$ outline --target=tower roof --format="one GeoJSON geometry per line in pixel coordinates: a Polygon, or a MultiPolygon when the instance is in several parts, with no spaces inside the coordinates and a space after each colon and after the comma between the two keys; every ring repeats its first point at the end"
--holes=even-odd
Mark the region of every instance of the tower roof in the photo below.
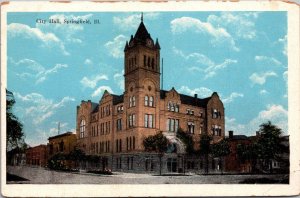
{"type": "Polygon", "coordinates": [[[143,14],[141,17],[141,21],[137,30],[134,36],[132,34],[129,42],[126,42],[124,49],[124,51],[126,51],[131,48],[137,45],[142,45],[152,49],[160,49],[160,46],[157,39],[155,43],[154,42],[145,25],[143,21],[143,14]]]}
{"type": "Polygon", "coordinates": [[[143,22],[142,20],[135,34],[134,39],[141,42],[146,42],[147,39],[151,39],[152,41],[152,39],[145,26],[143,22]]]}

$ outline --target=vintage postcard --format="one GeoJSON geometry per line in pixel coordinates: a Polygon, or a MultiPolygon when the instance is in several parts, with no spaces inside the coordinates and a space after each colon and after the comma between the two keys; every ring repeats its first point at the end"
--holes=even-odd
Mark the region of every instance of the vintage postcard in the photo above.
{"type": "Polygon", "coordinates": [[[1,192],[3,196],[20,197],[52,197],[172,196],[279,196],[299,194],[299,146],[300,142],[299,129],[300,68],[299,63],[299,7],[295,4],[276,1],[264,2],[185,2],[7,2],[1,4],[1,192]]]}

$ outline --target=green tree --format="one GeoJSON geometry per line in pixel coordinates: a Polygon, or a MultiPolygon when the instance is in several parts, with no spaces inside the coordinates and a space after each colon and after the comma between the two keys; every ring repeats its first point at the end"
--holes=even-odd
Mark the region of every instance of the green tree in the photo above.
{"type": "Polygon", "coordinates": [[[6,143],[7,141],[7,146],[6,150],[9,151],[16,148],[26,148],[26,144],[24,140],[23,126],[18,119],[13,113],[13,107],[15,103],[15,100],[12,92],[6,90],[6,120],[7,136],[6,143]]]}
{"type": "Polygon", "coordinates": [[[81,161],[79,160],[84,160],[86,156],[84,152],[85,151],[83,151],[80,149],[76,147],[74,150],[69,153],[68,158],[73,161],[75,161],[75,167],[78,168],[78,164],[80,163],[77,163],[81,161]]]}
{"type": "Polygon", "coordinates": [[[145,151],[150,152],[154,152],[158,153],[159,158],[159,162],[160,166],[159,173],[161,176],[162,162],[162,158],[164,154],[167,150],[168,142],[167,138],[160,132],[155,135],[151,135],[146,138],[143,140],[143,144],[145,151]]]}
{"type": "Polygon", "coordinates": [[[209,168],[209,155],[211,152],[211,143],[212,137],[210,135],[204,134],[202,136],[201,134],[200,141],[200,155],[202,155],[204,157],[205,161],[205,173],[208,174],[209,168]]]}
{"type": "Polygon", "coordinates": [[[282,153],[282,149],[280,145],[281,141],[281,138],[282,130],[275,125],[273,125],[269,120],[268,122],[261,124],[259,129],[260,137],[259,137],[257,142],[258,146],[258,152],[260,156],[259,156],[264,162],[267,166],[271,173],[273,172],[272,161],[273,160],[274,160],[282,153]]]}
{"type": "Polygon", "coordinates": [[[249,144],[238,144],[237,147],[237,152],[238,158],[240,162],[241,163],[250,162],[251,166],[251,173],[256,172],[256,166],[259,155],[259,153],[258,144],[255,142],[253,142],[249,144]]]}
{"type": "Polygon", "coordinates": [[[179,128],[176,135],[184,144],[185,146],[185,150],[187,154],[195,154],[194,143],[192,136],[186,132],[185,132],[180,128],[179,128]]]}
{"type": "Polygon", "coordinates": [[[230,146],[227,140],[225,139],[221,140],[221,141],[217,143],[212,145],[212,154],[213,156],[218,158],[219,160],[219,165],[221,166],[220,169],[221,167],[221,171],[223,174],[223,169],[222,162],[225,156],[229,155],[230,153],[230,146]]]}

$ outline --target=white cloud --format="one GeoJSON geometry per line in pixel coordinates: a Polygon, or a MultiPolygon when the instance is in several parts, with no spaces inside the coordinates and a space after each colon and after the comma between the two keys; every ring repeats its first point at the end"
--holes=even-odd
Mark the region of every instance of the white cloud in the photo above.
{"type": "Polygon", "coordinates": [[[284,55],[287,55],[287,36],[286,34],[283,38],[279,38],[277,42],[283,45],[283,49],[282,52],[284,55]]]}
{"type": "Polygon", "coordinates": [[[181,34],[187,31],[191,30],[196,32],[197,33],[202,33],[210,35],[212,38],[211,42],[215,45],[224,44],[229,45],[231,49],[235,51],[239,51],[239,47],[236,47],[235,42],[231,35],[228,33],[226,29],[218,27],[214,27],[211,23],[207,22],[203,22],[199,19],[194,18],[190,17],[180,17],[182,18],[177,18],[173,20],[170,22],[171,26],[171,30],[173,34],[181,34]]]}
{"type": "Polygon", "coordinates": [[[266,106],[266,109],[259,112],[258,115],[249,122],[245,124],[241,124],[237,123],[236,119],[234,118],[225,117],[226,128],[227,132],[228,130],[232,130],[236,132],[236,134],[255,135],[255,132],[259,130],[259,126],[263,123],[270,121],[275,125],[282,129],[285,134],[289,133],[288,132],[288,111],[282,106],[280,105],[270,104],[266,106]]]}
{"type": "Polygon", "coordinates": [[[115,58],[122,58],[124,53],[123,52],[124,46],[125,48],[126,37],[123,35],[119,35],[112,40],[114,41],[109,41],[104,45],[106,49],[107,49],[109,54],[115,58]]]}
{"type": "Polygon", "coordinates": [[[190,89],[189,87],[185,86],[181,86],[178,90],[179,92],[187,94],[192,96],[197,93],[199,98],[203,98],[208,97],[212,95],[213,91],[205,87],[196,88],[194,89],[190,89]]]}
{"type": "Polygon", "coordinates": [[[174,47],[173,48],[173,52],[177,55],[178,55],[182,57],[186,60],[194,60],[195,62],[208,67],[204,68],[200,68],[195,66],[188,68],[189,71],[202,71],[207,74],[204,76],[204,80],[205,79],[215,76],[219,70],[225,69],[229,65],[237,63],[237,60],[229,59],[225,59],[223,63],[217,64],[212,60],[210,58],[203,54],[197,53],[192,53],[187,55],[182,51],[174,47]]]}
{"type": "Polygon", "coordinates": [[[282,63],[273,57],[261,56],[257,56],[259,55],[255,56],[255,61],[260,62],[264,62],[272,65],[281,66],[282,64],[282,63]]]}
{"type": "Polygon", "coordinates": [[[261,124],[270,120],[272,123],[276,125],[280,128],[285,132],[287,133],[288,127],[288,111],[285,109],[280,105],[269,104],[266,109],[259,112],[258,116],[252,120],[251,121],[249,124],[249,129],[253,131],[259,130],[257,129],[260,127],[257,127],[261,124]]]}
{"type": "MultiPolygon", "coordinates": [[[[117,28],[119,28],[124,31],[124,30],[127,31],[134,29],[136,29],[141,20],[141,14],[134,14],[126,17],[113,17],[113,23],[119,27],[117,28]]],[[[150,12],[146,12],[148,13],[144,13],[144,19],[147,20],[153,20],[158,18],[159,14],[160,13],[150,12]]]]}
{"type": "Polygon", "coordinates": [[[206,74],[205,77],[206,78],[212,77],[212,76],[216,75],[216,73],[217,71],[225,68],[229,65],[234,64],[232,63],[237,63],[237,60],[227,59],[225,59],[223,63],[212,65],[205,69],[206,74]]]}
{"type": "Polygon", "coordinates": [[[45,120],[49,118],[56,113],[56,111],[62,107],[67,103],[75,100],[74,98],[67,96],[63,98],[62,99],[62,100],[56,103],[52,100],[51,99],[47,99],[42,95],[38,93],[31,93],[23,96],[19,93],[15,91],[14,95],[16,99],[21,101],[25,103],[26,108],[24,108],[24,113],[26,117],[30,117],[34,125],[37,125],[41,123],[45,120]]]}
{"type": "Polygon", "coordinates": [[[62,51],[64,55],[69,55],[69,54],[65,49],[65,47],[63,43],[55,34],[51,33],[46,33],[42,32],[39,28],[32,28],[29,26],[24,24],[16,23],[10,23],[7,28],[9,38],[10,37],[23,37],[31,39],[35,39],[41,42],[44,46],[48,47],[52,47],[57,46],[62,51]]]}
{"type": "Polygon", "coordinates": [[[207,21],[217,27],[223,27],[227,29],[229,31],[236,37],[250,40],[255,38],[256,36],[256,32],[255,21],[258,17],[258,13],[256,12],[244,12],[240,13],[234,12],[223,12],[218,16],[214,15],[210,15],[207,19],[207,21]]]}
{"type": "Polygon", "coordinates": [[[257,74],[259,73],[253,73],[249,78],[254,84],[258,84],[262,85],[267,81],[265,80],[269,77],[275,76],[274,77],[278,75],[276,73],[272,71],[270,71],[266,72],[257,74]]]}
{"type": "Polygon", "coordinates": [[[93,88],[95,88],[98,82],[102,80],[108,80],[108,77],[105,75],[100,74],[98,75],[97,75],[91,78],[85,77],[84,76],[80,82],[84,87],[93,88]]]}
{"type": "Polygon", "coordinates": [[[231,95],[227,97],[222,100],[224,104],[227,103],[233,102],[235,98],[242,97],[244,97],[244,94],[235,92],[233,92],[230,94],[231,95]]]}
{"type": "Polygon", "coordinates": [[[35,61],[30,59],[22,59],[17,62],[16,62],[12,59],[10,60],[17,66],[28,68],[30,70],[36,72],[43,72],[45,70],[44,67],[35,61]]]}
{"type": "Polygon", "coordinates": [[[37,80],[36,82],[37,84],[42,82],[46,80],[48,75],[55,73],[57,73],[59,69],[60,70],[62,68],[66,68],[69,66],[66,64],[56,64],[54,67],[44,71],[37,74],[37,80]]]}
{"type": "Polygon", "coordinates": [[[261,94],[259,95],[265,95],[269,93],[267,90],[263,89],[262,90],[261,89],[259,93],[261,94]]]}
{"type": "Polygon", "coordinates": [[[123,70],[119,73],[115,73],[113,77],[114,77],[114,80],[118,85],[120,89],[120,90],[124,90],[124,85],[125,87],[124,83],[124,79],[123,74],[124,76],[124,70],[123,70]]]}
{"type": "Polygon", "coordinates": [[[106,89],[109,93],[113,94],[114,93],[110,87],[108,86],[101,86],[99,87],[93,92],[91,96],[94,97],[99,97],[106,89]]]}

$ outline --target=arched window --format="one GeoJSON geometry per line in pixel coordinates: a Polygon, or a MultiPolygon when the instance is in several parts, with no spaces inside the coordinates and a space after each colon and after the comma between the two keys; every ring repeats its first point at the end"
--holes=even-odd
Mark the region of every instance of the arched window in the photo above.
{"type": "MultiPolygon", "coordinates": [[[[145,97],[145,106],[148,106],[149,102],[148,104],[149,101],[149,98],[147,94],[145,97]]],[[[150,96],[150,98],[151,98],[151,97],[150,96]]]]}
{"type": "Polygon", "coordinates": [[[84,138],[85,134],[85,129],[86,123],[84,119],[82,121],[81,119],[80,126],[80,138],[84,138]]]}
{"type": "Polygon", "coordinates": [[[154,96],[150,96],[149,102],[149,106],[153,107],[154,105],[153,100],[154,102],[153,97],[154,96]]]}

